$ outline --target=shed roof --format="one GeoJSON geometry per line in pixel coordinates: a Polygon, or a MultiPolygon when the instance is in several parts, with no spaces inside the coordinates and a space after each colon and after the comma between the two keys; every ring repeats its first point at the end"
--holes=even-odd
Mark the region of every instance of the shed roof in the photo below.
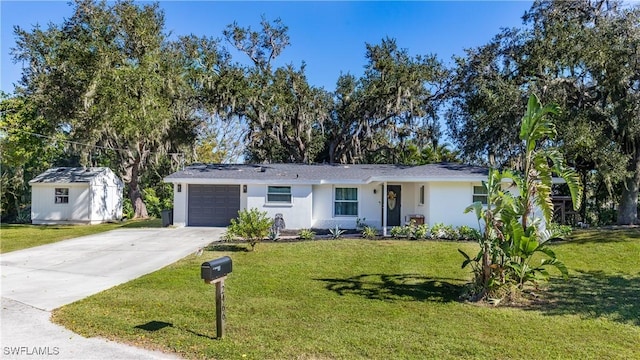
{"type": "Polygon", "coordinates": [[[226,182],[231,183],[245,182],[254,183],[278,182],[319,184],[324,183],[368,183],[378,181],[465,181],[485,179],[488,173],[488,168],[459,164],[443,163],[417,166],[380,164],[361,164],[353,165],[331,164],[196,164],[174,173],[164,179],[168,182],[216,183],[226,182]]]}
{"type": "Polygon", "coordinates": [[[30,184],[37,183],[88,183],[97,176],[107,173],[110,169],[106,167],[91,167],[87,168],[83,167],[58,167],[49,169],[37,176],[29,182],[30,184]]]}

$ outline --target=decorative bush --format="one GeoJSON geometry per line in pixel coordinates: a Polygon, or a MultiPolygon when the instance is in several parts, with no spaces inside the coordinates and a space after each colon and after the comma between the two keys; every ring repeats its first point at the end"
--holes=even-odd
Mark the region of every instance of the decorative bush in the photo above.
{"type": "Polygon", "coordinates": [[[560,225],[556,223],[551,223],[547,225],[547,229],[550,233],[550,237],[553,238],[559,238],[563,239],[570,235],[574,229],[570,226],[566,225],[560,225]]]}
{"type": "Polygon", "coordinates": [[[328,230],[332,239],[340,239],[342,236],[346,231],[347,230],[341,229],[340,229],[339,225],[337,225],[333,228],[328,230]]]}
{"type": "Polygon", "coordinates": [[[462,240],[468,240],[479,241],[481,238],[481,234],[478,230],[465,225],[458,227],[457,232],[458,230],[459,239],[462,240]]]}
{"type": "Polygon", "coordinates": [[[280,238],[280,232],[274,229],[274,227],[272,227],[268,235],[268,239],[272,241],[278,241],[280,238]]]}
{"type": "Polygon", "coordinates": [[[378,232],[377,229],[374,228],[369,226],[365,226],[362,231],[362,234],[363,238],[368,239],[373,239],[377,237],[378,236],[378,232]]]}
{"type": "Polygon", "coordinates": [[[227,233],[231,236],[236,236],[246,240],[250,244],[251,248],[250,251],[255,250],[255,245],[268,235],[273,224],[273,220],[268,217],[266,212],[262,212],[255,208],[248,210],[242,210],[238,212],[238,219],[231,219],[231,224],[227,229],[227,233]]]}
{"type": "Polygon", "coordinates": [[[432,226],[431,231],[431,237],[434,239],[438,239],[455,240],[459,239],[459,235],[456,229],[450,225],[446,225],[442,223],[437,223],[432,226]]]}
{"type": "Polygon", "coordinates": [[[314,239],[316,234],[312,230],[308,229],[301,229],[298,234],[299,239],[304,240],[312,240],[314,239]]]}
{"type": "Polygon", "coordinates": [[[411,235],[411,228],[407,226],[393,226],[390,231],[390,235],[395,238],[408,237],[411,235]]]}
{"type": "Polygon", "coordinates": [[[429,226],[426,224],[422,224],[414,227],[413,230],[412,238],[420,240],[428,239],[429,237],[429,226]]]}

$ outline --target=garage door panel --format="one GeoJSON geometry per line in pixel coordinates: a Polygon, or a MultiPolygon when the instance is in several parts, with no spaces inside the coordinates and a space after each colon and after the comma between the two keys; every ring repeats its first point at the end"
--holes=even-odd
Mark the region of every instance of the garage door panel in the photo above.
{"type": "Polygon", "coordinates": [[[228,226],[231,219],[236,217],[240,207],[240,185],[189,185],[188,208],[188,226],[228,226]]]}

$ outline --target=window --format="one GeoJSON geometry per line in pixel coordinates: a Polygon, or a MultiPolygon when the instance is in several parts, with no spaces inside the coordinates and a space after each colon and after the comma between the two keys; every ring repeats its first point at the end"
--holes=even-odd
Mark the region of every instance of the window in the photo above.
{"type": "Polygon", "coordinates": [[[55,188],[55,204],[65,204],[69,203],[69,189],[67,188],[55,188]]]}
{"type": "Polygon", "coordinates": [[[426,186],[422,185],[419,190],[419,199],[418,204],[420,205],[424,205],[425,201],[425,187],[426,186]]]}
{"type": "Polygon", "coordinates": [[[335,216],[358,216],[358,199],[357,188],[335,188],[334,213],[335,216]]]}
{"type": "Polygon", "coordinates": [[[484,205],[488,204],[487,203],[487,189],[483,186],[473,186],[473,196],[472,201],[475,202],[480,202],[484,205]]]}
{"type": "Polygon", "coordinates": [[[289,186],[268,186],[267,193],[267,203],[284,203],[289,204],[292,202],[291,187],[289,186]]]}

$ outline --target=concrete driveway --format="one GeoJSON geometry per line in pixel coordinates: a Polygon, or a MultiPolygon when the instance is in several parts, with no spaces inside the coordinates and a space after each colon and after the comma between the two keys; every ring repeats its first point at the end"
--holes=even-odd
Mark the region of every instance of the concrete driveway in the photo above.
{"type": "Polygon", "coordinates": [[[219,239],[224,228],[163,228],[159,229],[121,229],[99,234],[78,238],[0,255],[2,309],[1,358],[48,359],[54,358],[67,359],[158,359],[175,358],[167,354],[146,351],[100,339],[87,339],[49,322],[50,311],[54,309],[157,270],[178,260],[219,239]]]}

